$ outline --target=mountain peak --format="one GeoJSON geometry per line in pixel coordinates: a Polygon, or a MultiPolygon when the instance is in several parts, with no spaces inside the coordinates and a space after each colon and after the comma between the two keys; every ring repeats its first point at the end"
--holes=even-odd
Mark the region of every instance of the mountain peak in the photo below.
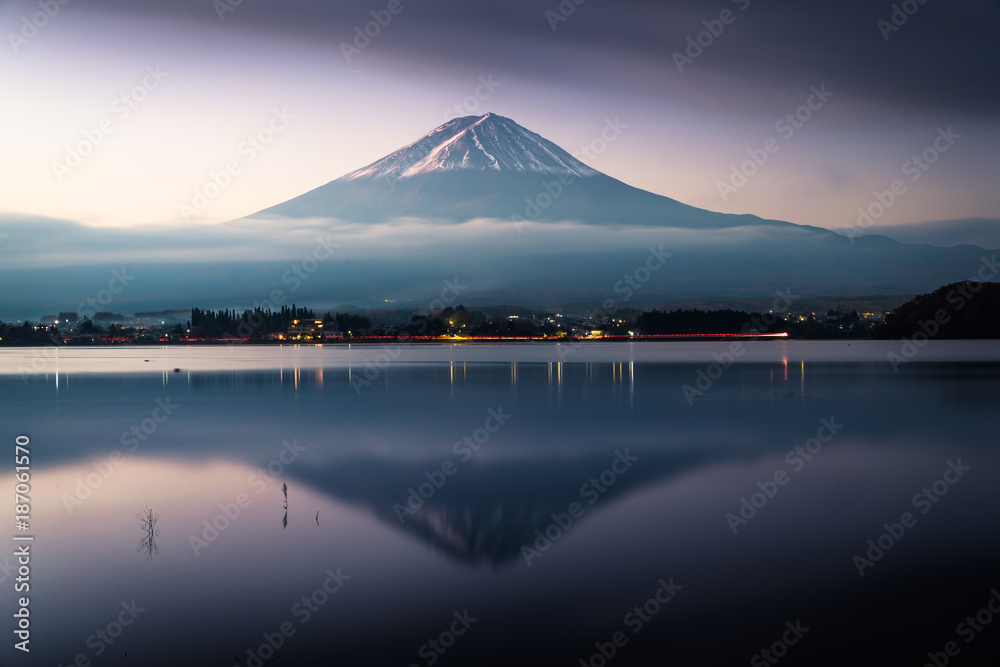
{"type": "Polygon", "coordinates": [[[519,125],[511,119],[490,112],[479,116],[466,116],[453,119],[441,125],[420,139],[367,166],[341,177],[338,181],[351,181],[370,178],[385,178],[399,180],[430,173],[459,170],[492,171],[502,173],[568,174],[578,177],[596,176],[600,174],[553,143],[519,125]]]}
{"type": "MultiPolygon", "coordinates": [[[[595,170],[549,140],[494,112],[451,119],[412,143],[368,165],[285,202],[261,211],[264,215],[294,218],[323,217],[362,222],[378,222],[400,218],[419,218],[460,222],[477,219],[569,220],[611,224],[662,225],[668,220],[675,226],[719,227],[732,225],[727,217],[686,206],[680,202],[635,188],[595,170]]],[[[750,216],[738,224],[750,224],[750,216]]]]}

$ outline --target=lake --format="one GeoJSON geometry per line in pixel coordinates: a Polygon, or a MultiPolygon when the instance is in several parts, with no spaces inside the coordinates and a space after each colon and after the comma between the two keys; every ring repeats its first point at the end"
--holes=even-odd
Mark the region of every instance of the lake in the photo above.
{"type": "Polygon", "coordinates": [[[3,665],[489,665],[935,664],[981,665],[1000,648],[1000,452],[997,447],[1000,347],[996,341],[934,341],[905,352],[899,342],[764,341],[489,345],[383,345],[0,349],[2,437],[12,455],[19,435],[30,439],[30,528],[16,530],[14,456],[8,456],[0,518],[10,530],[0,561],[3,613],[12,620],[22,595],[30,595],[30,655],[16,650],[11,631],[0,651],[3,665]],[[30,592],[16,593],[17,548],[30,544],[30,592]]]}

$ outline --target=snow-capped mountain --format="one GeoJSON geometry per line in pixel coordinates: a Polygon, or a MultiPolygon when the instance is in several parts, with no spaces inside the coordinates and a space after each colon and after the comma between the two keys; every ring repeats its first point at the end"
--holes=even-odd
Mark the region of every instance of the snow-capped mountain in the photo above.
{"type": "Polygon", "coordinates": [[[788,227],[789,223],[709,212],[628,185],[598,171],[550,141],[503,116],[489,113],[453,119],[412,143],[375,162],[291,200],[262,211],[260,215],[290,218],[325,217],[360,222],[381,222],[398,218],[418,218],[456,222],[485,218],[520,221],[573,221],[597,224],[619,224],[711,229],[761,224],[788,227]]]}
{"type": "Polygon", "coordinates": [[[351,181],[364,178],[386,178],[400,180],[423,174],[459,169],[486,171],[546,174],[550,175],[569,174],[578,178],[597,176],[598,172],[580,161],[553,143],[526,129],[509,119],[492,113],[479,116],[470,116],[454,119],[440,126],[419,140],[396,151],[372,164],[341,177],[339,181],[351,181]]]}

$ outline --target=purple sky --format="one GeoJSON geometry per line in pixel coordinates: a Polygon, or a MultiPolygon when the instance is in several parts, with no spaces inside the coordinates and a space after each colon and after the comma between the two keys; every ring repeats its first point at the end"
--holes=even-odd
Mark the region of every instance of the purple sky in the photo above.
{"type": "Polygon", "coordinates": [[[609,118],[628,126],[618,138],[588,159],[592,166],[625,182],[704,208],[841,229],[897,179],[906,185],[878,224],[1000,216],[996,158],[1000,151],[1000,43],[1000,7],[989,1],[902,3],[914,13],[893,15],[892,3],[852,1],[804,6],[758,0],[652,3],[588,0],[563,17],[556,0],[486,3],[422,0],[347,2],[244,0],[237,7],[207,0],[78,0],[49,6],[18,0],[0,5],[0,83],[6,95],[0,113],[4,158],[0,163],[0,213],[39,215],[103,225],[201,224],[237,218],[296,196],[412,142],[452,116],[498,112],[574,152],[597,138],[609,118]],[[180,210],[232,160],[240,166],[215,199],[186,222],[180,210]],[[342,49],[374,16],[388,23],[349,60],[342,49]],[[750,158],[747,151],[768,159],[742,182],[730,180],[734,168],[750,158]],[[700,35],[705,45],[679,68],[675,55],[700,35]],[[937,160],[923,168],[906,163],[926,150],[937,160]],[[810,102],[794,125],[781,119],[810,102]],[[254,148],[250,135],[273,139],[254,148]],[[814,87],[833,94],[810,98],[814,87]],[[720,181],[735,186],[723,197],[720,181]]]}

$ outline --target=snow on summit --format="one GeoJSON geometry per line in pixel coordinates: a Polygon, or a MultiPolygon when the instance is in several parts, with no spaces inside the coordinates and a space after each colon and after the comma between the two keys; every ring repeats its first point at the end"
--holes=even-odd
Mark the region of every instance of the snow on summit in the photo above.
{"type": "Polygon", "coordinates": [[[384,178],[403,179],[422,174],[461,169],[515,173],[571,174],[577,177],[595,176],[600,174],[553,143],[519,125],[510,119],[491,113],[480,116],[469,116],[454,119],[440,126],[419,140],[400,149],[372,164],[341,177],[339,181],[351,181],[364,178],[384,178]]]}

